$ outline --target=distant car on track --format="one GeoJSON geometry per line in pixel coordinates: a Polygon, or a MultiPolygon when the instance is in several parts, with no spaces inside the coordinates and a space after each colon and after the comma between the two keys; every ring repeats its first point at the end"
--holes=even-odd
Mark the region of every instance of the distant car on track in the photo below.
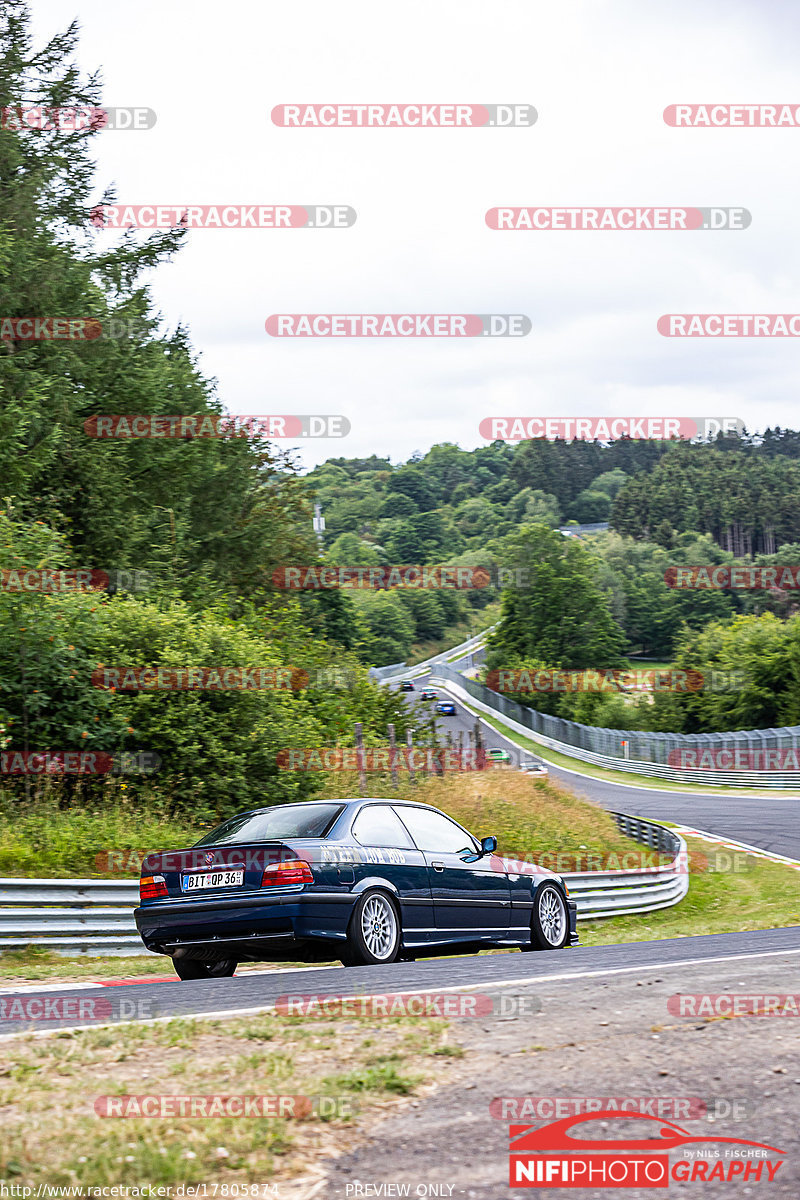
{"type": "Polygon", "coordinates": [[[399,690],[403,692],[414,692],[415,688],[413,682],[409,680],[405,680],[400,683],[399,690]]]}
{"type": "Polygon", "coordinates": [[[576,908],[561,878],[541,866],[498,858],[496,837],[477,838],[436,808],[414,802],[371,799],[340,799],[279,805],[240,813],[207,833],[191,849],[151,854],[142,863],[139,906],[133,913],[146,949],[172,957],[177,974],[185,981],[232,975],[241,961],[342,961],[345,965],[376,964],[497,947],[556,949],[577,943],[576,908]]]}
{"type": "Polygon", "coordinates": [[[548,767],[540,760],[533,759],[522,763],[519,768],[521,772],[534,777],[547,777],[549,773],[548,767]]]}
{"type": "Polygon", "coordinates": [[[436,706],[435,713],[442,715],[448,715],[453,716],[457,715],[456,705],[450,701],[440,701],[436,706]]]}
{"type": "Polygon", "coordinates": [[[485,751],[486,757],[488,761],[494,763],[511,764],[511,755],[505,750],[501,748],[492,748],[485,751]]]}
{"type": "Polygon", "coordinates": [[[420,696],[421,700],[426,701],[431,701],[437,699],[437,694],[435,690],[426,689],[421,692],[420,696]]]}

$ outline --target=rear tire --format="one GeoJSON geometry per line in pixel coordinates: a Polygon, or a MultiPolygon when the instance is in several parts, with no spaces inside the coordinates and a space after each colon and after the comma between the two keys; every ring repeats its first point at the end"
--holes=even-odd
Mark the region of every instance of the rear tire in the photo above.
{"type": "Polygon", "coordinates": [[[535,895],[531,927],[531,945],[523,949],[538,950],[553,950],[563,948],[566,944],[569,934],[569,922],[566,902],[560,889],[552,883],[544,883],[535,895]]]}
{"type": "Polygon", "coordinates": [[[400,919],[394,902],[384,892],[370,891],[360,897],[355,906],[348,929],[347,948],[341,960],[345,966],[388,964],[397,960],[400,949],[401,937],[400,919]]]}
{"type": "Polygon", "coordinates": [[[229,977],[233,976],[238,965],[236,960],[228,959],[213,963],[191,958],[172,958],[174,969],[181,980],[197,980],[210,978],[229,977]]]}

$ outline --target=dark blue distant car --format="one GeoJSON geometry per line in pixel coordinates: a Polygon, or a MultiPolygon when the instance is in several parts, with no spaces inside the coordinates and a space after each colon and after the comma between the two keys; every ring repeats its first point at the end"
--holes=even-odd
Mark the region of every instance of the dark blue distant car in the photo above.
{"type": "Polygon", "coordinates": [[[541,867],[496,856],[496,837],[477,838],[437,809],[412,802],[371,799],[344,799],[279,805],[238,814],[205,835],[192,849],[149,855],[142,863],[141,903],[133,915],[146,949],[171,956],[181,979],[232,975],[240,961],[341,961],[346,965],[387,963],[460,950],[471,953],[490,946],[553,949],[577,943],[575,907],[561,878],[541,867]]]}
{"type": "Polygon", "coordinates": [[[449,701],[441,701],[436,705],[435,712],[438,714],[455,716],[457,711],[454,703],[449,701]]]}

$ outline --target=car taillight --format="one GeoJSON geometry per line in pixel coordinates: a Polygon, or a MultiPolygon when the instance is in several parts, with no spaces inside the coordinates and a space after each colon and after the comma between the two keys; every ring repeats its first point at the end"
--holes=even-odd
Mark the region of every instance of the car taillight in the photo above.
{"type": "Polygon", "coordinates": [[[153,876],[144,876],[140,878],[140,901],[168,897],[168,891],[165,879],[163,875],[155,875],[153,876]]]}
{"type": "Polygon", "coordinates": [[[263,872],[261,886],[284,886],[292,884],[314,883],[314,877],[307,862],[299,859],[290,859],[267,866],[263,872]]]}

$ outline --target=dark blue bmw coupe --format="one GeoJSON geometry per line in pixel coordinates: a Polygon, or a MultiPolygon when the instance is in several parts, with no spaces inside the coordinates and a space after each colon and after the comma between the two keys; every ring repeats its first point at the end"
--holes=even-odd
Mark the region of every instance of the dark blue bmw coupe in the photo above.
{"type": "Polygon", "coordinates": [[[382,799],[344,799],[286,804],[239,813],[208,833],[191,849],[149,855],[142,864],[141,903],[133,915],[147,950],[169,955],[181,980],[233,975],[239,961],[292,961],[319,962],[340,959],[345,965],[380,964],[460,951],[470,954],[489,947],[519,947],[524,950],[556,949],[577,943],[576,907],[560,877],[540,867],[496,856],[496,837],[477,839],[443,812],[423,804],[382,799]]]}

